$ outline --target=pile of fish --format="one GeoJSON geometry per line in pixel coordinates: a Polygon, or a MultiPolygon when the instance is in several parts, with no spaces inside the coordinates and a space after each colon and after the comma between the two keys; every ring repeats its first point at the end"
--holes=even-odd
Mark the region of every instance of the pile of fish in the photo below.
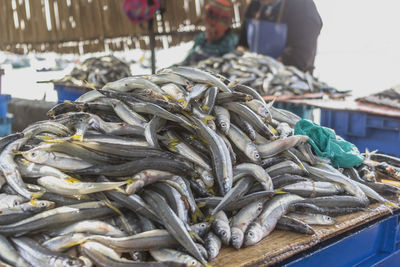
{"type": "Polygon", "coordinates": [[[395,108],[400,109],[400,86],[395,86],[395,87],[367,96],[356,99],[361,102],[377,104],[377,105],[381,105],[395,108]]]}
{"type": "Polygon", "coordinates": [[[309,93],[316,93],[321,92],[327,95],[331,98],[343,98],[349,95],[350,91],[340,91],[320,81],[307,72],[305,73],[293,66],[286,66],[280,62],[271,57],[253,53],[236,51],[228,53],[221,57],[213,57],[199,62],[196,67],[211,72],[218,73],[240,84],[247,85],[257,90],[262,95],[303,95],[309,93]]]}
{"type": "Polygon", "coordinates": [[[88,86],[93,87],[100,88],[109,82],[115,81],[123,78],[131,76],[131,73],[129,65],[112,55],[107,56],[87,58],[83,63],[78,65],[73,69],[69,75],[67,75],[61,79],[53,82],[61,83],[65,83],[74,85],[79,86],[88,86]]]}
{"type": "Polygon", "coordinates": [[[255,245],[277,228],[304,234],[314,234],[313,225],[330,225],[335,223],[333,216],[364,210],[371,202],[380,202],[391,208],[398,207],[385,196],[398,196],[398,188],[376,182],[360,174],[364,170],[351,168],[341,171],[331,166],[327,160],[316,156],[307,142],[308,136],[293,135],[293,127],[300,118],[289,112],[272,107],[253,89],[244,85],[231,83],[228,79],[198,69],[186,67],[174,67],[160,70],[156,75],[130,77],[106,84],[102,89],[89,91],[74,102],[67,102],[56,105],[47,113],[51,119],[34,123],[21,132],[0,139],[1,200],[0,205],[0,259],[5,266],[201,266],[217,256],[222,246],[244,247],[255,245]]]}

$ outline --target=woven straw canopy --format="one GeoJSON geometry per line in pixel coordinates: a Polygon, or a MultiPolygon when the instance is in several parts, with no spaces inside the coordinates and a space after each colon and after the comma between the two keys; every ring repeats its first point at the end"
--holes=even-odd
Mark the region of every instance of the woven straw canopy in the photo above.
{"type": "MultiPolygon", "coordinates": [[[[43,52],[52,51],[60,53],[85,53],[111,50],[115,51],[136,48],[149,49],[148,24],[144,23],[139,25],[130,23],[122,8],[122,0],[1,0],[0,11],[0,50],[18,53],[25,53],[30,51],[43,52]]],[[[162,17],[159,13],[155,16],[154,29],[156,37],[156,47],[166,48],[192,39],[196,33],[202,30],[202,13],[205,2],[204,0],[162,0],[164,11],[162,17]]],[[[232,23],[232,28],[238,28],[245,8],[246,0],[234,0],[234,15],[232,23]]]]}

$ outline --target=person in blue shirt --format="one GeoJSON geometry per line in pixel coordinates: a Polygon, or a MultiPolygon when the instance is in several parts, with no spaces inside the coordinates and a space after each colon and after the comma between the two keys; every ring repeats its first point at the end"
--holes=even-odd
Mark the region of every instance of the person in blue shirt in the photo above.
{"type": "Polygon", "coordinates": [[[212,57],[219,57],[236,49],[238,38],[232,31],[230,27],[232,22],[232,5],[230,0],[210,0],[205,7],[205,14],[203,18],[205,25],[205,32],[199,33],[195,38],[193,46],[184,60],[180,65],[195,65],[200,61],[212,57]]]}

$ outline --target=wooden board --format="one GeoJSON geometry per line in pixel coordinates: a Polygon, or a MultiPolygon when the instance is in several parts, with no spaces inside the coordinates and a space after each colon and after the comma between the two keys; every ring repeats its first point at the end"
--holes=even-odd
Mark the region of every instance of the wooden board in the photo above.
{"type": "Polygon", "coordinates": [[[340,234],[385,215],[390,213],[388,209],[382,204],[375,204],[370,206],[368,211],[359,212],[337,217],[337,223],[332,226],[314,226],[313,228],[317,233],[311,236],[276,230],[256,245],[238,250],[231,248],[223,248],[217,258],[210,262],[213,267],[238,266],[266,266],[278,263],[321,242],[340,234]]]}

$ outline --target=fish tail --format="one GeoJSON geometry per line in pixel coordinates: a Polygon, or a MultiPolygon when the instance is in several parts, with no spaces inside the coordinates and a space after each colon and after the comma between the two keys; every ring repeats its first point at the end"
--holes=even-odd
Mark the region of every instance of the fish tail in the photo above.
{"type": "Polygon", "coordinates": [[[284,191],[280,188],[277,189],[276,189],[273,191],[277,194],[284,194],[289,193],[284,191]]]}

